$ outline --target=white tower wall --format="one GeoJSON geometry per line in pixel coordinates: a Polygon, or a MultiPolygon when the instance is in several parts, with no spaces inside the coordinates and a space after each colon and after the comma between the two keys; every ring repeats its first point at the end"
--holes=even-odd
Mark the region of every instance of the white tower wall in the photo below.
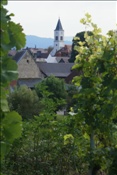
{"type": "Polygon", "coordinates": [[[64,31],[54,31],[54,47],[57,51],[63,47],[64,47],[64,31]],[[58,37],[58,40],[56,40],[57,38],[55,37],[58,37]]]}

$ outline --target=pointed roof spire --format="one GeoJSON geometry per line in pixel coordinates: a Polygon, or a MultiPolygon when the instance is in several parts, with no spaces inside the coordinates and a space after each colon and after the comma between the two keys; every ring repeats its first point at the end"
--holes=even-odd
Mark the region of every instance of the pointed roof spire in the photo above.
{"type": "Polygon", "coordinates": [[[62,30],[63,31],[62,25],[60,19],[60,18],[59,16],[58,22],[56,26],[55,32],[56,31],[58,31],[62,30]]]}

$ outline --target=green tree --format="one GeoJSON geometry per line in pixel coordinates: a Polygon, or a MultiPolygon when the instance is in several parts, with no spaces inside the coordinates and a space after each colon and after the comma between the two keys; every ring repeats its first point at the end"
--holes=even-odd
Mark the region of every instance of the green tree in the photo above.
{"type": "MultiPolygon", "coordinates": [[[[78,54],[78,52],[75,48],[75,46],[80,46],[79,43],[79,41],[84,42],[85,42],[85,46],[87,43],[85,41],[85,36],[84,38],[85,31],[83,31],[81,32],[76,34],[72,41],[72,50],[71,55],[69,61],[69,62],[73,63],[75,61],[76,57],[78,54]]],[[[86,32],[90,35],[92,34],[90,31],[86,32]]]]}
{"type": "Polygon", "coordinates": [[[70,108],[74,107],[74,109],[76,104],[77,106],[77,98],[75,98],[75,94],[79,93],[78,92],[78,88],[74,85],[70,85],[69,87],[68,85],[67,92],[67,99],[66,97],[67,101],[67,111],[70,111],[70,108]]]}
{"type": "Polygon", "coordinates": [[[34,115],[39,115],[40,110],[41,106],[39,102],[40,102],[38,97],[35,91],[36,90],[32,90],[26,86],[22,86],[17,88],[12,92],[10,93],[8,98],[9,104],[10,109],[13,110],[17,111],[23,118],[24,119],[30,119],[34,117],[34,115]]]}
{"type": "Polygon", "coordinates": [[[53,49],[52,45],[51,47],[50,45],[47,49],[49,55],[50,53],[53,49]]]}
{"type": "Polygon", "coordinates": [[[10,82],[17,79],[18,75],[16,62],[14,61],[9,57],[8,58],[8,53],[11,48],[15,46],[17,49],[21,49],[25,44],[25,36],[23,32],[23,30],[20,24],[18,24],[14,23],[11,19],[11,17],[15,15],[11,14],[8,14],[8,12],[4,6],[7,5],[7,0],[2,0],[0,4],[1,18],[1,24],[0,28],[1,36],[1,44],[0,55],[1,79],[0,86],[1,92],[0,96],[1,100],[0,101],[1,103],[0,108],[1,118],[0,125],[1,129],[0,131],[1,139],[0,143],[1,151],[1,158],[2,162],[5,156],[8,152],[15,138],[17,138],[21,136],[22,129],[21,124],[22,124],[21,117],[17,112],[9,110],[7,98],[9,94],[9,90],[10,82]]]}
{"type": "Polygon", "coordinates": [[[65,106],[66,102],[66,95],[67,95],[66,93],[65,84],[63,80],[55,77],[52,74],[51,76],[46,78],[40,83],[35,86],[35,89],[37,93],[40,98],[45,97],[43,98],[47,97],[52,100],[53,100],[54,104],[56,104],[55,111],[65,106]]]}
{"type": "Polygon", "coordinates": [[[109,150],[115,147],[117,140],[115,136],[115,125],[113,120],[117,118],[117,36],[114,31],[110,31],[107,33],[107,37],[101,35],[101,30],[96,24],[92,23],[91,19],[91,15],[87,13],[81,21],[84,25],[92,27],[93,29],[92,31],[93,35],[89,36],[88,32],[85,32],[84,36],[85,38],[85,42],[78,41],[80,46],[76,46],[75,48],[79,53],[76,57],[74,68],[83,71],[82,75],[74,78],[74,82],[76,86],[80,86],[81,87],[78,94],[76,96],[78,101],[77,112],[77,121],[81,126],[84,125],[85,132],[89,135],[90,141],[90,150],[87,156],[89,159],[89,175],[95,175],[99,169],[105,169],[109,166],[110,162],[109,154],[109,150]],[[87,42],[88,46],[84,44],[87,42]]]}
{"type": "Polygon", "coordinates": [[[86,143],[87,143],[85,139],[81,139],[82,135],[79,134],[80,139],[76,137],[76,136],[78,132],[78,127],[75,131],[73,125],[71,126],[73,122],[74,118],[70,117],[71,116],[63,117],[58,120],[54,120],[54,115],[52,115],[49,112],[45,114],[41,113],[40,116],[41,117],[35,116],[33,120],[25,121],[23,121],[23,133],[21,138],[15,141],[9,154],[6,158],[5,160],[5,164],[3,168],[3,172],[6,174],[13,174],[22,175],[20,174],[27,175],[27,174],[32,175],[45,174],[45,175],[49,174],[53,175],[72,175],[79,172],[81,174],[85,174],[86,171],[87,173],[87,164],[83,162],[81,157],[80,156],[79,147],[81,143],[78,144],[77,140],[82,140],[82,144],[84,144],[81,149],[84,153],[84,146],[86,147],[86,143]],[[68,133],[71,132],[71,134],[68,133]]]}

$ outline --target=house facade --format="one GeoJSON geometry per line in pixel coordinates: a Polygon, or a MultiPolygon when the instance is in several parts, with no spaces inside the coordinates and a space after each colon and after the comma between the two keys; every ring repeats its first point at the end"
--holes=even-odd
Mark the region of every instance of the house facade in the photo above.
{"type": "MultiPolygon", "coordinates": [[[[16,81],[16,85],[26,85],[31,88],[33,88],[35,84],[41,81],[44,77],[44,76],[38,67],[31,53],[28,49],[24,49],[19,51],[18,51],[13,58],[13,60],[15,60],[18,66],[18,80],[16,81]]],[[[13,84],[12,82],[11,84],[13,84]]]]}

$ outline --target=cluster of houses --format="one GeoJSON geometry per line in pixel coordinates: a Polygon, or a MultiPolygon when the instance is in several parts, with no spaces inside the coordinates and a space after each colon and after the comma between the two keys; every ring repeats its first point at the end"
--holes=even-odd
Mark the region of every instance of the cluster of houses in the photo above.
{"type": "Polygon", "coordinates": [[[76,71],[73,71],[72,68],[74,63],[69,63],[68,59],[69,60],[71,52],[71,45],[65,45],[64,42],[64,31],[62,27],[60,19],[59,19],[57,23],[56,29],[54,31],[54,46],[52,50],[50,51],[46,50],[48,49],[36,48],[26,48],[19,51],[13,50],[10,51],[9,54],[16,62],[18,66],[18,71],[19,75],[18,76],[18,80],[11,83],[11,85],[12,89],[15,85],[21,86],[22,85],[26,85],[30,88],[33,89],[35,85],[36,84],[43,80],[45,78],[51,75],[54,75],[55,77],[64,79],[67,84],[71,83],[73,76],[80,74],[76,71]]]}

